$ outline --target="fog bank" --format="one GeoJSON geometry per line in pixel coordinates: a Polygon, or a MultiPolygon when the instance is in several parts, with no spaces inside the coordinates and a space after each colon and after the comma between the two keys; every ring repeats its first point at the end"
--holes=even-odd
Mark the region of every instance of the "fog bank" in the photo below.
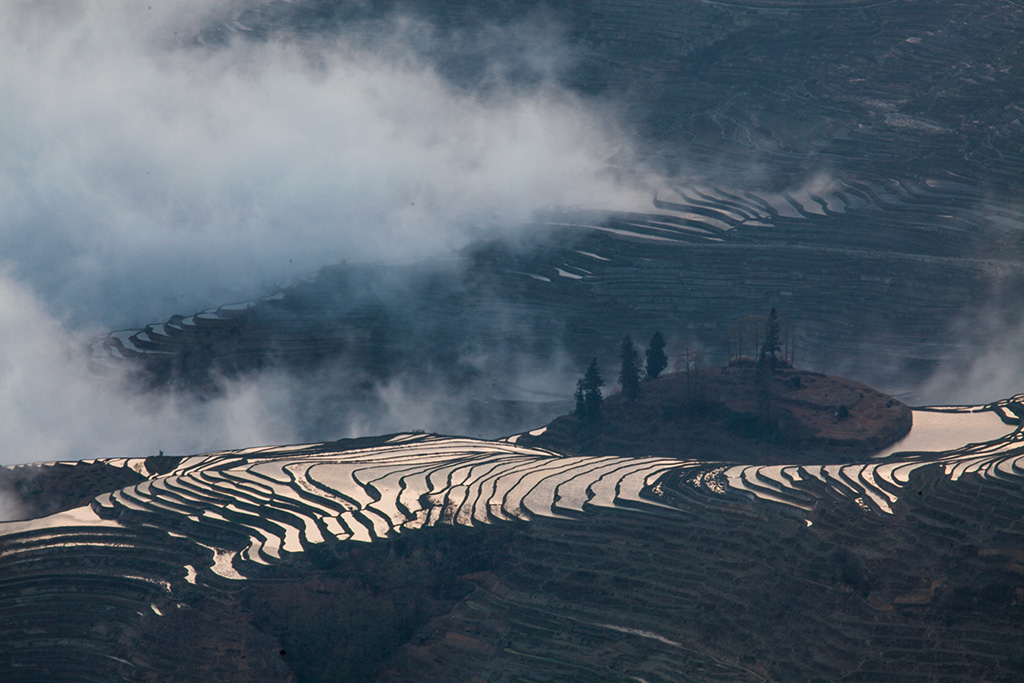
{"type": "MultiPolygon", "coordinates": [[[[166,319],[170,315],[257,296],[273,284],[336,262],[419,260],[460,246],[482,231],[512,229],[537,209],[558,205],[636,208],[650,204],[643,172],[636,171],[629,137],[608,105],[582,100],[542,77],[570,57],[556,27],[505,32],[488,26],[474,41],[501,40],[500,55],[517,52],[510,42],[523,41],[538,76],[529,83],[506,83],[500,59],[488,67],[487,87],[478,91],[454,86],[439,74],[428,53],[430,30],[401,18],[376,41],[235,41],[207,47],[194,41],[204,28],[229,20],[250,2],[11,2],[0,5],[0,281],[0,463],[188,452],[294,441],[304,428],[296,407],[297,379],[270,372],[243,382],[225,383],[218,398],[197,405],[189,396],[140,394],[129,376],[91,376],[81,351],[87,335],[166,319]],[[401,42],[413,34],[426,37],[412,51],[401,42]]],[[[407,387],[393,384],[380,389],[381,417],[365,416],[340,429],[458,426],[457,415],[407,387]]]]}
{"type": "MultiPolygon", "coordinates": [[[[209,48],[187,43],[200,26],[229,16],[234,4],[173,3],[147,11],[130,2],[77,3],[8,3],[0,7],[0,101],[4,102],[0,165],[0,250],[12,276],[29,284],[56,314],[77,324],[94,321],[109,327],[132,326],[247,296],[261,285],[307,272],[329,262],[415,259],[463,244],[476,228],[522,222],[535,209],[561,203],[624,207],[649,201],[639,182],[624,182],[618,170],[631,167],[631,147],[609,111],[545,82],[501,89],[500,68],[485,94],[454,88],[424,59],[401,46],[410,29],[397,24],[392,38],[371,48],[338,40],[315,43],[237,41],[209,48]]],[[[551,38],[544,39],[556,61],[562,53],[551,38]]]]}

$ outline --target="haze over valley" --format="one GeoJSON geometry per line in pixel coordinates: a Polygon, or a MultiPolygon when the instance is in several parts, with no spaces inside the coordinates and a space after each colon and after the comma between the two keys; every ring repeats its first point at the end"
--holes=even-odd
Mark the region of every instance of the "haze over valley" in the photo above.
{"type": "Polygon", "coordinates": [[[490,14],[481,8],[313,3],[162,7],[85,3],[62,8],[17,2],[4,9],[7,115],[4,164],[5,352],[16,371],[5,384],[4,457],[9,461],[82,457],[101,447],[116,453],[183,452],[242,444],[363,434],[409,427],[497,436],[519,427],[462,420],[464,398],[496,400],[565,396],[586,357],[611,354],[619,337],[664,328],[677,355],[687,343],[723,360],[735,326],[777,304],[793,323],[807,367],[848,373],[920,404],[986,402],[1014,393],[1021,371],[1018,326],[1020,215],[1015,198],[1020,130],[1012,115],[1014,42],[965,41],[971,32],[1017,20],[998,3],[986,4],[969,24],[951,6],[920,12],[843,8],[844,23],[802,30],[805,13],[717,8],[697,2],[684,17],[654,4],[640,14],[612,4],[595,14],[525,2],[490,14]],[[275,293],[342,261],[355,268],[348,300],[325,304],[349,335],[367,335],[367,316],[392,327],[396,372],[376,390],[376,406],[326,423],[303,415],[311,385],[335,384],[345,396],[366,368],[326,342],[318,383],[297,379],[270,339],[254,340],[271,371],[218,375],[220,398],[192,411],[192,397],[164,390],[141,395],[131,368],[119,368],[102,383],[74,356],[92,337],[275,293]],[[402,378],[409,347],[434,355],[450,351],[488,377],[485,386],[449,388],[450,376],[402,378]],[[583,334],[562,330],[580,310],[578,289],[600,300],[606,291],[622,309],[583,334]],[[517,314],[529,276],[551,280],[551,291],[525,294],[561,303],[554,319],[523,322],[517,314]],[[948,49],[966,57],[952,82],[928,75],[909,92],[906,75],[948,49]],[[444,320],[445,295],[419,286],[429,276],[479,308],[455,326],[444,320]],[[646,48],[625,27],[647,21],[666,24],[646,48]],[[846,60],[840,46],[859,29],[879,32],[846,60]],[[767,74],[730,65],[768,54],[779,65],[767,74]],[[625,275],[657,302],[641,302],[616,289],[625,275]],[[494,344],[510,325],[520,338],[514,349],[494,344]],[[811,75],[794,72],[816,48],[822,50],[811,75]],[[425,405],[440,391],[453,410],[425,405]],[[735,47],[719,56],[708,44],[735,47]]]}

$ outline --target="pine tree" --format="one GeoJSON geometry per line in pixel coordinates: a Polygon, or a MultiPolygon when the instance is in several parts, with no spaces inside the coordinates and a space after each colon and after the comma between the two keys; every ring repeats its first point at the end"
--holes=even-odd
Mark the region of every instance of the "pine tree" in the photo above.
{"type": "Polygon", "coordinates": [[[631,401],[635,399],[639,393],[641,366],[640,356],[630,337],[626,336],[620,346],[620,365],[619,384],[626,399],[631,401]]]}
{"type": "Polygon", "coordinates": [[[663,336],[660,331],[656,331],[652,336],[645,352],[646,360],[646,379],[649,381],[656,379],[660,374],[668,366],[668,360],[664,351],[665,347],[665,341],[663,336]]]}
{"type": "Polygon", "coordinates": [[[600,411],[603,400],[601,387],[605,384],[595,357],[583,377],[577,384],[576,396],[577,416],[593,421],[597,420],[600,416],[600,411]]]}

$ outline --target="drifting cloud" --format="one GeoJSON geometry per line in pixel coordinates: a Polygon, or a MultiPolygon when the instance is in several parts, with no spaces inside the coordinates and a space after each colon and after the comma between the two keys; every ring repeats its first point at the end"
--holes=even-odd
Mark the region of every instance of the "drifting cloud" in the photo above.
{"type": "MultiPolygon", "coordinates": [[[[59,315],[116,326],[133,325],[251,293],[254,287],[342,260],[398,260],[418,257],[464,243],[469,228],[521,222],[535,209],[555,204],[626,204],[643,195],[628,188],[608,169],[632,154],[608,113],[546,83],[474,92],[451,86],[428,61],[384,38],[375,49],[344,42],[237,41],[212,49],[185,42],[208,17],[190,2],[145,12],[138,3],[98,3],[7,3],[0,10],[0,96],[4,110],[0,139],[0,247],[13,276],[30,284],[59,315]]],[[[408,36],[408,25],[392,35],[408,36]]]]}
{"type": "Polygon", "coordinates": [[[215,397],[201,400],[191,393],[145,391],[127,370],[109,369],[101,375],[89,371],[81,338],[71,334],[47,312],[44,304],[25,285],[0,271],[0,435],[0,464],[93,458],[140,457],[158,453],[185,454],[249,446],[296,443],[418,429],[492,437],[504,435],[512,424],[526,430],[566,408],[549,389],[572,386],[572,361],[557,351],[545,358],[511,357],[504,348],[464,362],[479,366],[479,377],[453,385],[445,372],[427,370],[412,377],[397,376],[385,382],[370,385],[361,369],[341,365],[301,376],[271,370],[239,380],[223,381],[215,397]],[[499,377],[486,371],[500,360],[512,366],[499,377]],[[338,392],[336,388],[364,386],[368,389],[338,392]],[[495,384],[507,375],[515,377],[514,383],[495,384]]]}
{"type": "Polygon", "coordinates": [[[187,453],[252,443],[288,443],[294,436],[287,394],[268,374],[251,382],[228,385],[222,397],[202,403],[171,393],[156,395],[133,391],[129,376],[101,377],[87,372],[85,359],[73,351],[80,347],[49,314],[39,300],[24,286],[3,272],[0,276],[0,416],[0,463],[104,457],[146,456],[164,450],[169,453],[187,453]]]}
{"type": "Polygon", "coordinates": [[[982,306],[975,316],[958,321],[947,334],[955,338],[962,338],[968,341],[960,358],[945,358],[915,393],[916,401],[922,405],[983,405],[1022,393],[1024,373],[1024,350],[1020,341],[1024,336],[1024,325],[1016,315],[1009,318],[999,310],[999,305],[982,306]]]}
{"type": "MultiPolygon", "coordinates": [[[[194,452],[225,447],[290,442],[301,432],[294,379],[271,374],[225,386],[219,398],[198,404],[183,396],[135,393],[129,377],[97,378],[77,352],[83,335],[147,322],[258,294],[259,288],[335,261],[414,260],[464,244],[477,230],[509,227],[527,219],[534,210],[556,204],[630,208],[649,202],[639,180],[625,182],[614,169],[631,166],[632,151],[609,111],[557,88],[545,76],[567,58],[554,30],[486,31],[459,44],[479,53],[482,41],[501,38],[500,55],[517,53],[510,41],[529,41],[528,81],[502,87],[510,73],[498,61],[482,70],[486,88],[454,86],[428,56],[432,32],[411,20],[400,20],[377,40],[241,41],[206,48],[192,40],[204,28],[235,16],[244,3],[18,2],[0,4],[0,316],[0,462],[194,452]],[[402,45],[414,33],[414,49],[402,45]]],[[[388,426],[426,397],[406,395],[396,384],[382,391],[383,417],[364,416],[367,428],[388,426]]],[[[421,411],[427,429],[455,418],[435,406],[421,411]]]]}

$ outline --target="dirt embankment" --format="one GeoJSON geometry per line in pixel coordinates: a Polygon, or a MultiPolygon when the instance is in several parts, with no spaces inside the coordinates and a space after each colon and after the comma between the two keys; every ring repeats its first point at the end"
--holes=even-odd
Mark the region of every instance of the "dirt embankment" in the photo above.
{"type": "Polygon", "coordinates": [[[848,379],[788,368],[766,375],[753,366],[733,366],[686,373],[673,373],[643,385],[640,395],[631,402],[618,393],[605,398],[599,421],[587,421],[570,414],[556,419],[540,437],[523,436],[518,443],[586,454],[655,455],[747,462],[841,462],[867,457],[905,436],[912,424],[911,410],[901,402],[870,387],[848,379]]]}

